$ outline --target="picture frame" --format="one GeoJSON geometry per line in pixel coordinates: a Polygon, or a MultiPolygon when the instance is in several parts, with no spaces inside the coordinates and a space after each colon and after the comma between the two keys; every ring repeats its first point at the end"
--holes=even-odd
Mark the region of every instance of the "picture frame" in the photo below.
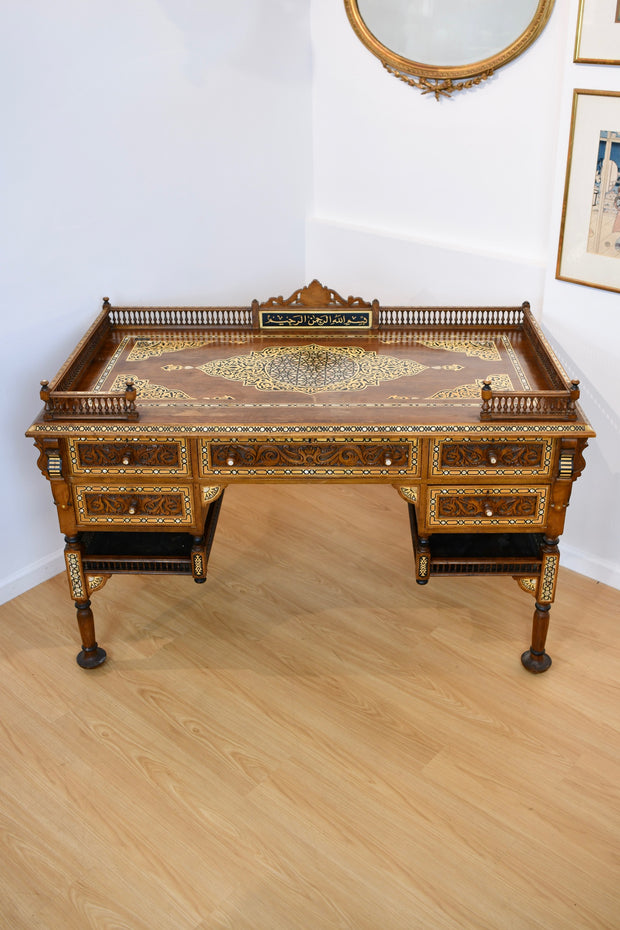
{"type": "Polygon", "coordinates": [[[620,64],[620,0],[580,0],[577,27],[574,57],[574,61],[578,63],[592,63],[614,65],[620,64]]]}
{"type": "Polygon", "coordinates": [[[556,272],[556,278],[574,283],[620,292],[620,91],[611,91],[576,89],[573,94],[573,103],[556,272]]]}

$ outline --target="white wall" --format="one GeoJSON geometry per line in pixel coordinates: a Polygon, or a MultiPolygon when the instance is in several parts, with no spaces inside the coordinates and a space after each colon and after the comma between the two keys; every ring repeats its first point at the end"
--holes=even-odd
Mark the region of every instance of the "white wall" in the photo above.
{"type": "MultiPolygon", "coordinates": [[[[554,16],[540,40],[522,57],[475,90],[459,92],[438,102],[390,76],[359,41],[351,28],[341,2],[313,0],[314,80],[314,200],[309,261],[321,260],[312,246],[319,223],[348,230],[353,228],[409,243],[413,256],[419,247],[424,250],[424,261],[412,261],[400,273],[400,286],[412,300],[421,292],[437,304],[452,296],[455,283],[461,286],[461,300],[482,292],[479,272],[488,267],[492,278],[495,261],[503,262],[501,283],[494,279],[490,301],[499,293],[509,294],[511,302],[519,302],[523,292],[522,269],[529,268],[527,283],[537,281],[537,293],[528,296],[542,299],[544,270],[555,163],[556,129],[560,103],[554,81],[547,78],[561,69],[564,45],[560,18],[554,16]],[[454,283],[451,267],[452,256],[462,270],[461,256],[470,256],[476,272],[454,283]]],[[[384,285],[377,260],[372,265],[384,285]]]]}
{"type": "Polygon", "coordinates": [[[534,46],[480,87],[437,102],[391,77],[357,39],[339,2],[312,0],[312,22],[314,57],[313,107],[314,121],[314,207],[307,226],[307,276],[316,276],[342,293],[378,298],[385,303],[424,304],[517,304],[528,298],[571,377],[581,377],[583,404],[599,435],[588,450],[586,470],[576,486],[561,547],[564,564],[620,588],[619,437],[620,295],[556,281],[554,276],[568,142],[572,88],[579,85],[620,90],[620,68],[572,65],[578,0],[557,2],[549,24],[534,46]]]}
{"type": "Polygon", "coordinates": [[[567,25],[567,36],[562,70],[559,75],[560,109],[557,132],[560,140],[552,195],[543,319],[544,326],[565,367],[581,380],[582,404],[597,431],[597,438],[591,441],[587,453],[587,468],[573,495],[562,550],[564,563],[596,579],[620,586],[620,294],[556,280],[555,274],[574,88],[620,91],[620,66],[596,66],[573,63],[574,37],[578,0],[571,0],[561,11],[567,25]]]}
{"type": "Polygon", "coordinates": [[[2,207],[2,435],[6,444],[2,458],[3,520],[0,600],[5,600],[60,569],[61,540],[49,488],[35,467],[35,451],[22,435],[40,408],[38,381],[53,376],[107,296],[115,303],[242,303],[298,287],[305,277],[304,226],[311,185],[311,55],[308,0],[236,0],[232,17],[230,4],[209,0],[5,0],[0,13],[0,86],[3,136],[2,207]]]}

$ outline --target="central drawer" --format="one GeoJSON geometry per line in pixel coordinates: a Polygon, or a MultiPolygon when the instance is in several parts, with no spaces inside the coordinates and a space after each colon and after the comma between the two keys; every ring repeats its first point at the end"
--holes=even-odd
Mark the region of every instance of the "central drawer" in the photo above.
{"type": "Polygon", "coordinates": [[[418,466],[417,442],[408,441],[317,439],[312,438],[271,441],[252,439],[246,441],[230,440],[214,440],[203,443],[201,450],[201,467],[203,475],[219,475],[305,477],[368,477],[394,474],[411,476],[417,474],[418,466]]]}
{"type": "Polygon", "coordinates": [[[186,440],[161,439],[145,441],[129,438],[111,441],[90,436],[88,439],[68,439],[68,447],[71,470],[74,475],[96,474],[101,475],[126,474],[137,475],[174,475],[185,476],[189,474],[189,459],[186,440]]]}
{"type": "Polygon", "coordinates": [[[490,485],[479,487],[428,487],[427,524],[428,528],[455,529],[468,527],[501,528],[505,530],[544,526],[546,521],[548,498],[548,487],[517,487],[490,485]]]}
{"type": "Polygon", "coordinates": [[[78,523],[86,525],[121,525],[152,526],[167,525],[189,525],[193,524],[192,491],[191,486],[140,487],[88,485],[76,485],[74,489],[76,514],[78,523]]]}

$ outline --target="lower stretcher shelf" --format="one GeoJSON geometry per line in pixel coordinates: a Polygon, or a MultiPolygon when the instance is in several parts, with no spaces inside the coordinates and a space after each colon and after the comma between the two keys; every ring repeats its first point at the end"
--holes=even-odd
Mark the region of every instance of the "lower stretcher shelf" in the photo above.
{"type": "Polygon", "coordinates": [[[81,545],[83,570],[87,573],[115,574],[126,573],[192,574],[197,543],[204,552],[203,568],[205,572],[216,528],[223,494],[211,504],[206,517],[203,536],[196,538],[191,533],[162,531],[156,532],[85,531],[79,534],[79,541],[81,545]]]}
{"type": "Polygon", "coordinates": [[[412,540],[417,566],[421,556],[427,558],[424,575],[416,579],[422,583],[427,580],[429,575],[452,574],[485,574],[536,577],[540,576],[542,561],[541,547],[544,535],[537,533],[440,533],[429,536],[427,541],[422,542],[418,533],[415,506],[409,503],[409,512],[412,540]]]}

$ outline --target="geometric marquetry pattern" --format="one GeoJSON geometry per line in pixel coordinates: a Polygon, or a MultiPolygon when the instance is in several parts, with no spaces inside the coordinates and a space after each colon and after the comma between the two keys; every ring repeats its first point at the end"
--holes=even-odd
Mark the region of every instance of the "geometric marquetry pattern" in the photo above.
{"type": "Polygon", "coordinates": [[[47,452],[47,474],[50,479],[58,478],[62,478],[62,464],[60,455],[58,451],[47,452]]]}
{"type": "Polygon", "coordinates": [[[317,344],[306,344],[299,346],[275,346],[244,355],[212,360],[197,368],[209,376],[236,381],[261,391],[278,391],[301,392],[308,394],[330,391],[360,391],[371,385],[377,385],[385,381],[416,375],[425,370],[425,366],[413,360],[381,355],[357,346],[329,346],[317,344]]]}
{"type": "Polygon", "coordinates": [[[73,600],[79,601],[88,596],[85,589],[81,566],[81,561],[79,553],[73,551],[65,552],[65,558],[68,578],[73,600]]]}
{"type": "Polygon", "coordinates": [[[573,473],[573,455],[570,453],[563,453],[560,455],[559,468],[559,477],[563,479],[572,477],[573,473]]]}
{"type": "Polygon", "coordinates": [[[430,339],[420,338],[415,341],[429,348],[438,350],[464,354],[470,357],[475,357],[489,361],[496,361],[500,359],[500,355],[494,340],[430,339]]]}
{"type": "Polygon", "coordinates": [[[549,603],[553,601],[554,597],[558,570],[559,566],[559,556],[556,554],[545,554],[543,560],[539,601],[543,603],[549,603]]]}
{"type": "MultiPolygon", "coordinates": [[[[483,379],[477,379],[473,382],[464,384],[449,389],[445,389],[430,395],[430,399],[469,399],[476,399],[480,397],[480,393],[483,385],[483,379]]],[[[510,377],[504,374],[490,375],[489,376],[493,389],[497,391],[513,391],[513,386],[510,377]]]]}
{"type": "Polygon", "coordinates": [[[110,387],[110,391],[114,392],[123,390],[127,382],[132,382],[136,389],[140,400],[157,399],[189,399],[190,395],[180,390],[171,389],[164,385],[156,384],[145,378],[140,378],[132,374],[119,374],[110,387]]]}
{"type": "MultiPolygon", "coordinates": [[[[386,435],[400,432],[412,435],[467,434],[480,438],[479,434],[502,436],[510,436],[523,431],[523,425],[504,423],[491,426],[487,424],[473,424],[469,425],[445,423],[421,424],[400,424],[388,423],[375,426],[364,424],[323,425],[317,424],[278,425],[274,423],[268,427],[258,427],[254,425],[228,423],[218,425],[218,433],[256,433],[258,429],[265,434],[273,435],[296,433],[335,433],[351,435],[362,434],[386,435]]],[[[101,438],[120,437],[122,441],[143,435],[168,437],[173,434],[204,436],[210,432],[204,425],[190,424],[149,425],[135,424],[92,423],[88,426],[91,434],[101,433],[101,438]]],[[[559,435],[584,434],[589,428],[581,423],[566,423],[561,424],[537,423],[528,423],[528,432],[532,434],[541,433],[559,435]]],[[[64,435],[84,432],[84,424],[64,423],[60,426],[54,423],[39,423],[31,425],[32,434],[64,435]]]]}

